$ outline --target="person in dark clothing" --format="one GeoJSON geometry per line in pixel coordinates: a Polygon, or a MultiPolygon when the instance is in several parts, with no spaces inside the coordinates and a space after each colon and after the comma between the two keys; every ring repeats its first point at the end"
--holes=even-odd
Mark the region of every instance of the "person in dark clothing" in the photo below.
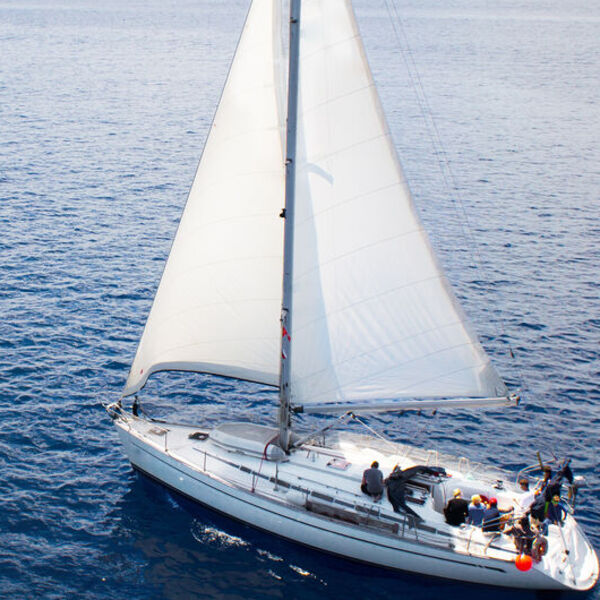
{"type": "Polygon", "coordinates": [[[550,502],[546,503],[545,518],[545,524],[554,524],[559,525],[563,522],[566,517],[567,513],[565,508],[561,505],[559,496],[555,495],[550,502]]]}
{"type": "Polygon", "coordinates": [[[364,471],[361,483],[361,491],[366,494],[372,497],[377,501],[382,497],[384,488],[383,481],[383,474],[379,469],[379,463],[375,460],[369,469],[364,471]]]}
{"type": "Polygon", "coordinates": [[[543,493],[539,493],[536,497],[530,509],[530,515],[536,519],[540,522],[544,520],[545,507],[546,501],[543,493]]]}
{"type": "Polygon", "coordinates": [[[543,492],[548,484],[550,480],[552,477],[552,470],[550,466],[549,465],[545,465],[542,470],[543,470],[543,477],[542,481],[538,483],[537,488],[538,489],[543,492]]]}
{"type": "Polygon", "coordinates": [[[395,512],[400,512],[400,508],[407,514],[414,517],[418,523],[423,520],[417,513],[407,506],[405,498],[406,490],[406,486],[412,478],[420,474],[440,475],[440,470],[424,466],[415,466],[402,470],[398,467],[395,468],[385,481],[387,485],[387,492],[388,498],[395,512]]]}
{"type": "MultiPolygon", "coordinates": [[[[544,495],[546,502],[550,502],[554,496],[561,496],[562,480],[566,478],[569,483],[573,483],[573,474],[569,466],[569,460],[565,460],[554,477],[551,477],[543,487],[544,495]]],[[[544,475],[546,476],[546,471],[544,475]]]]}
{"type": "Polygon", "coordinates": [[[469,514],[468,509],[469,503],[466,499],[462,498],[462,493],[460,489],[455,489],[453,493],[453,498],[448,503],[444,511],[447,523],[454,526],[458,526],[466,522],[469,514]]]}
{"type": "Polygon", "coordinates": [[[497,502],[496,498],[491,498],[489,501],[489,506],[485,510],[483,514],[482,531],[487,532],[495,532],[500,531],[500,512],[497,506],[497,502]]]}
{"type": "Polygon", "coordinates": [[[514,526],[505,532],[505,533],[514,537],[515,546],[519,554],[526,554],[531,555],[532,547],[536,534],[531,528],[529,520],[527,516],[522,516],[514,526]]]}

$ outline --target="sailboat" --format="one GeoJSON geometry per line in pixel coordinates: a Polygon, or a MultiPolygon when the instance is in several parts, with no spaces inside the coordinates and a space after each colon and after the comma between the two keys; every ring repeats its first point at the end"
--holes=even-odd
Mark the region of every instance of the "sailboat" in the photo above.
{"type": "Polygon", "coordinates": [[[253,0],[176,235],[121,398],[107,407],[132,466],[138,471],[189,498],[234,519],[308,547],[354,561],[431,576],[514,588],[587,590],[598,580],[598,557],[569,509],[563,521],[550,524],[537,553],[519,552],[509,530],[490,533],[473,524],[448,525],[443,510],[456,487],[465,495],[494,496],[503,511],[517,508],[524,495],[507,475],[477,470],[466,458],[453,458],[390,441],[374,433],[360,415],[379,412],[498,407],[518,403],[495,370],[459,306],[419,220],[388,129],[349,0],[291,0],[286,50],[282,41],[282,0],[253,0]],[[138,394],[153,373],[170,370],[201,373],[259,383],[279,390],[279,405],[271,425],[244,421],[187,425],[156,420],[141,411],[138,394]],[[382,469],[407,475],[401,504],[361,492],[361,477],[375,458],[382,469]],[[315,431],[301,431],[296,424],[299,412],[325,415],[325,426],[315,431]],[[349,422],[365,424],[364,436],[344,426],[349,422]]]}

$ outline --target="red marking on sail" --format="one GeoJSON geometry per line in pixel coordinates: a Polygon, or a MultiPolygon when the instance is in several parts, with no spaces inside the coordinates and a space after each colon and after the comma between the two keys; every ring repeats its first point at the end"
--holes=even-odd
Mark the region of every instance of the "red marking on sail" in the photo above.
{"type": "Polygon", "coordinates": [[[282,327],[282,337],[287,337],[288,341],[291,341],[291,338],[288,332],[285,327],[282,327]]]}

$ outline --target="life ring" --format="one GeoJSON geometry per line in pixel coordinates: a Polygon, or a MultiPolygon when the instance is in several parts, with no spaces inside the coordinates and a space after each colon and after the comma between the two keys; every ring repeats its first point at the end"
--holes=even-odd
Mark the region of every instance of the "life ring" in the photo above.
{"type": "Polygon", "coordinates": [[[532,545],[532,558],[538,563],[542,558],[548,551],[548,541],[546,537],[540,535],[536,537],[532,545]]]}

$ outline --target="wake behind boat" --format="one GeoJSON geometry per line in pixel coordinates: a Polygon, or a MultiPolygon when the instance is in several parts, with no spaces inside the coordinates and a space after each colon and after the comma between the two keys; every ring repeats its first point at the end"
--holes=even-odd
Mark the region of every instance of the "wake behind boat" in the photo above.
{"type": "MultiPolygon", "coordinates": [[[[598,579],[598,559],[570,511],[556,519],[546,505],[530,544],[518,528],[524,496],[506,477],[476,470],[465,458],[454,459],[377,439],[325,430],[300,434],[294,424],[295,413],[340,414],[343,421],[363,412],[498,407],[516,404],[470,327],[440,267],[416,213],[382,111],[349,0],[291,0],[288,69],[284,67],[279,0],[253,0],[196,176],[122,398],[138,394],[152,373],[163,370],[194,371],[258,382],[279,389],[278,428],[236,421],[211,428],[165,423],[140,415],[137,395],[130,413],[120,400],[108,407],[133,467],[167,486],[219,512],[301,544],[354,560],[399,570],[487,584],[538,589],[590,589],[598,579]],[[482,496],[508,516],[499,527],[482,527],[473,519],[451,526],[443,513],[458,488],[464,496],[482,496]],[[386,495],[362,493],[363,474],[374,459],[389,472],[386,495]]],[[[560,496],[563,481],[539,481],[539,488],[553,489],[560,496]]],[[[572,495],[577,483],[568,475],[572,495]]]]}

